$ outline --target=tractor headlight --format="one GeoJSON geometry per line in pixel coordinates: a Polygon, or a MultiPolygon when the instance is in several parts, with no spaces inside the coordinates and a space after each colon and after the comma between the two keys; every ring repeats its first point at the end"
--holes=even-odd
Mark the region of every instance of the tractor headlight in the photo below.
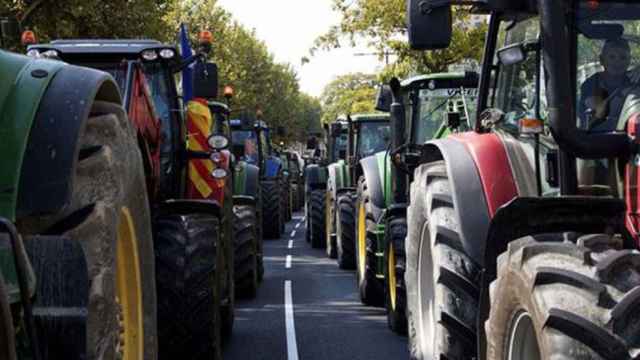
{"type": "Polygon", "coordinates": [[[160,54],[160,57],[164,59],[172,59],[175,55],[175,51],[171,49],[162,49],[159,54],[160,54]]]}
{"type": "Polygon", "coordinates": [[[149,61],[153,61],[158,59],[158,55],[156,51],[152,50],[146,50],[141,53],[141,56],[144,60],[149,61]]]}
{"type": "Polygon", "coordinates": [[[56,50],[47,50],[41,54],[42,57],[49,58],[58,58],[59,56],[59,52],[56,50]]]}
{"type": "Polygon", "coordinates": [[[225,169],[221,168],[217,168],[212,171],[211,176],[215,179],[223,179],[227,176],[227,172],[225,169]]]}
{"type": "Polygon", "coordinates": [[[33,49],[32,49],[28,51],[26,55],[30,57],[37,58],[41,57],[40,56],[40,54],[39,50],[33,49]]]}
{"type": "Polygon", "coordinates": [[[214,150],[221,150],[226,149],[229,145],[229,140],[226,136],[222,135],[211,135],[208,139],[207,141],[210,148],[214,150]]]}

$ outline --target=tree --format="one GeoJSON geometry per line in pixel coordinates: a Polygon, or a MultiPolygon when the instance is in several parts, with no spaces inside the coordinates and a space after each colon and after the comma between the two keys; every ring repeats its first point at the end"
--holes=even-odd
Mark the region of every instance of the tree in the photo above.
{"type": "Polygon", "coordinates": [[[164,24],[160,19],[173,0],[139,0],[135,1],[119,0],[108,1],[96,0],[60,0],[56,1],[36,0],[4,0],[0,6],[0,16],[18,20],[21,28],[34,30],[40,42],[47,42],[53,39],[72,38],[158,38],[164,33],[164,24]]]}
{"type": "Polygon", "coordinates": [[[378,84],[376,75],[359,73],[354,73],[340,76],[335,79],[324,88],[321,98],[324,112],[322,118],[322,123],[330,123],[336,120],[340,116],[344,116],[359,113],[369,113],[374,111],[375,105],[376,85],[378,84]]]}
{"type": "Polygon", "coordinates": [[[378,50],[381,58],[385,52],[391,52],[397,55],[397,62],[400,66],[391,71],[406,75],[410,72],[421,73],[441,72],[446,71],[448,66],[467,59],[474,59],[479,61],[482,55],[486,26],[484,22],[474,22],[472,16],[467,8],[453,8],[454,25],[453,30],[453,41],[448,49],[427,52],[410,50],[406,40],[407,34],[405,0],[333,0],[333,8],[341,14],[341,20],[339,24],[331,27],[325,34],[317,38],[310,51],[312,55],[318,50],[329,50],[343,46],[345,39],[352,45],[364,40],[370,46],[378,50]]]}

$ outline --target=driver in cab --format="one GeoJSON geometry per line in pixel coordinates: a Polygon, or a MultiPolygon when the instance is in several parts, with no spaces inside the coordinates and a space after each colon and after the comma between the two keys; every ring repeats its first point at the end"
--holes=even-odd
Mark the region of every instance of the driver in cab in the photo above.
{"type": "Polygon", "coordinates": [[[605,41],[600,56],[600,63],[605,70],[597,73],[587,79],[581,86],[579,109],[581,128],[591,131],[606,132],[616,130],[618,119],[628,93],[627,89],[631,86],[638,83],[640,79],[640,71],[627,72],[630,62],[630,47],[628,41],[620,38],[605,41]]]}

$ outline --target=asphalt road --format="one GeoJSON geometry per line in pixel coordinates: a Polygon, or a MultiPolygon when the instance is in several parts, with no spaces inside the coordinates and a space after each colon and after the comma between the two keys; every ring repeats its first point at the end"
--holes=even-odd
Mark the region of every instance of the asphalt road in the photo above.
{"type": "Polygon", "coordinates": [[[296,213],[293,220],[287,224],[287,230],[280,240],[265,240],[265,277],[255,300],[239,300],[236,304],[236,317],[233,334],[224,351],[224,359],[229,360],[342,360],[408,359],[406,338],[395,335],[387,327],[384,309],[364,306],[360,303],[355,284],[355,272],[339,270],[334,259],[328,259],[323,250],[313,250],[305,240],[305,229],[301,213],[296,213]]]}

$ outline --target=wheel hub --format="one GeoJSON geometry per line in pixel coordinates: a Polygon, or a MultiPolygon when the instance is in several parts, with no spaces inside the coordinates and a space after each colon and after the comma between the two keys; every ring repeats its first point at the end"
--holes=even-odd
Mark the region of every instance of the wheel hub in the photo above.
{"type": "Polygon", "coordinates": [[[521,311],[514,316],[509,332],[508,343],[508,356],[507,360],[540,360],[540,351],[532,319],[526,311],[521,311]]]}

